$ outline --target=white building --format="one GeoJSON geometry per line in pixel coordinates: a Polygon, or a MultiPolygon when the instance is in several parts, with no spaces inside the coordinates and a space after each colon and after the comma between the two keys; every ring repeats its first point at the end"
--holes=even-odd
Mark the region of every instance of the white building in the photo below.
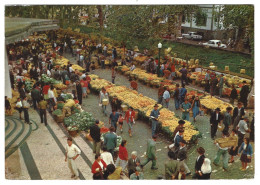
{"type": "Polygon", "coordinates": [[[212,39],[214,36],[213,32],[224,30],[223,23],[223,17],[220,17],[218,13],[221,10],[222,6],[220,5],[198,5],[202,10],[205,14],[203,15],[199,21],[199,23],[198,24],[194,13],[191,17],[190,15],[190,20],[187,20],[187,16],[184,15],[183,19],[182,28],[182,33],[186,33],[189,31],[194,31],[199,33],[197,34],[201,34],[204,38],[205,39],[212,39]]]}

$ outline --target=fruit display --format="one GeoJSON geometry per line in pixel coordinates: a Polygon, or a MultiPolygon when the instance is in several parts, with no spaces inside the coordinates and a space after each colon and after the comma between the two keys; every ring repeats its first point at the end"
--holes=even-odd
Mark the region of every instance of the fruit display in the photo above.
{"type": "Polygon", "coordinates": [[[134,60],[140,63],[145,63],[143,62],[149,58],[146,56],[138,55],[138,56],[134,58],[134,60]]]}
{"type": "MultiPolygon", "coordinates": [[[[109,85],[111,86],[105,86],[107,87],[107,91],[110,95],[111,96],[115,96],[121,101],[125,104],[137,110],[141,113],[143,113],[146,117],[150,117],[150,114],[154,107],[154,106],[157,102],[154,100],[141,94],[134,90],[132,90],[124,86],[113,86],[109,85]]],[[[175,117],[175,114],[168,109],[164,108],[159,103],[159,108],[163,108],[160,111],[161,117],[160,115],[159,122],[161,123],[162,127],[165,132],[170,132],[170,135],[178,125],[178,123],[179,119],[175,117]]],[[[199,133],[190,122],[187,121],[185,125],[184,137],[187,141],[191,141],[194,135],[196,138],[199,134],[199,133]]],[[[101,88],[109,82],[107,81],[102,79],[94,78],[99,81],[104,80],[101,82],[103,82],[99,87],[101,88]]]]}
{"type": "Polygon", "coordinates": [[[62,56],[61,56],[54,61],[54,65],[65,66],[67,66],[69,61],[68,59],[62,56]]]}
{"type": "Polygon", "coordinates": [[[90,83],[92,88],[97,90],[101,90],[103,86],[104,87],[109,86],[113,86],[115,85],[110,82],[106,80],[97,78],[93,78],[93,76],[91,75],[89,75],[91,79],[91,82],[90,83]]]}
{"type": "Polygon", "coordinates": [[[71,66],[74,71],[78,70],[79,71],[81,72],[85,70],[85,69],[80,66],[76,64],[74,64],[71,66]]]}
{"type": "Polygon", "coordinates": [[[12,98],[8,98],[9,101],[11,106],[11,109],[8,114],[6,112],[6,115],[13,115],[13,113],[14,113],[16,109],[15,109],[17,101],[17,100],[20,96],[19,92],[18,91],[14,91],[12,88],[12,98]]]}
{"type": "Polygon", "coordinates": [[[54,84],[54,87],[58,89],[61,89],[62,90],[67,88],[67,86],[62,83],[58,83],[60,84],[54,84]]]}
{"type": "Polygon", "coordinates": [[[232,107],[233,109],[233,106],[231,104],[224,102],[223,101],[218,99],[214,97],[212,97],[209,95],[204,97],[200,100],[201,104],[202,105],[207,108],[214,111],[216,108],[220,108],[221,112],[225,112],[227,107],[232,107]]]}

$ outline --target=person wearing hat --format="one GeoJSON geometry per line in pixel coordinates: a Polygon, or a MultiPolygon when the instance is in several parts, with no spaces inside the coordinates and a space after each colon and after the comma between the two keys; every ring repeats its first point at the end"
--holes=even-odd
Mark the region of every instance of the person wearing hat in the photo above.
{"type": "Polygon", "coordinates": [[[185,162],[185,161],[187,158],[187,149],[186,145],[187,143],[183,138],[180,140],[180,144],[179,149],[177,155],[177,161],[179,161],[179,170],[182,165],[185,169],[186,175],[190,175],[191,173],[188,167],[185,162]]]}
{"type": "Polygon", "coordinates": [[[134,171],[136,173],[131,174],[130,179],[131,180],[144,180],[144,176],[142,171],[140,167],[136,167],[134,171]]]}
{"type": "Polygon", "coordinates": [[[212,113],[210,118],[211,132],[211,137],[213,140],[216,135],[217,130],[218,126],[218,124],[222,121],[223,117],[221,113],[220,112],[220,108],[216,108],[214,112],[212,113]]]}
{"type": "Polygon", "coordinates": [[[99,125],[98,127],[99,123],[99,120],[96,120],[95,123],[95,125],[91,126],[90,129],[90,135],[93,140],[93,153],[98,154],[100,154],[101,142],[101,138],[100,140],[101,135],[99,125]]]}
{"type": "Polygon", "coordinates": [[[229,127],[230,127],[232,121],[231,114],[233,108],[232,107],[228,107],[227,106],[226,111],[224,114],[223,122],[224,126],[224,130],[228,132],[229,131],[229,127]]]}
{"type": "Polygon", "coordinates": [[[158,119],[160,115],[160,113],[158,109],[159,105],[158,107],[158,104],[155,104],[154,106],[154,110],[152,110],[150,116],[152,123],[152,136],[154,136],[156,132],[156,130],[158,123],[158,119]]]}
{"type": "Polygon", "coordinates": [[[224,82],[224,78],[222,77],[225,75],[221,74],[218,82],[219,92],[219,96],[221,99],[222,95],[224,82]]]}
{"type": "Polygon", "coordinates": [[[249,87],[246,83],[246,81],[243,81],[243,85],[240,92],[240,97],[239,101],[241,101],[244,105],[245,109],[247,106],[247,101],[248,95],[250,92],[249,87]]]}
{"type": "Polygon", "coordinates": [[[228,148],[230,147],[226,146],[225,145],[227,141],[228,143],[228,138],[229,134],[228,132],[224,130],[222,133],[222,138],[219,138],[214,141],[214,145],[215,143],[219,148],[213,163],[214,165],[218,166],[220,161],[220,158],[222,155],[223,159],[223,170],[226,171],[227,171],[228,165],[228,148]]]}
{"type": "Polygon", "coordinates": [[[185,121],[183,120],[179,120],[178,123],[179,124],[175,129],[173,133],[173,138],[177,137],[176,136],[176,133],[177,135],[179,131],[184,129],[184,127],[185,121]]]}
{"type": "Polygon", "coordinates": [[[238,147],[240,147],[240,146],[243,142],[244,137],[246,133],[246,132],[250,132],[250,128],[249,130],[248,125],[249,120],[247,116],[244,116],[239,122],[237,127],[238,133],[238,147]]]}
{"type": "Polygon", "coordinates": [[[187,98],[185,98],[183,103],[181,105],[182,115],[182,119],[185,120],[189,121],[189,112],[191,109],[191,104],[189,103],[187,98]]]}

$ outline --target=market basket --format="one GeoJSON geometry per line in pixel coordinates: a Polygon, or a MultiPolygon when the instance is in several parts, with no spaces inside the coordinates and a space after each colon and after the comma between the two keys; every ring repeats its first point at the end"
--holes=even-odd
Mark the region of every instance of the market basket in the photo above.
{"type": "Polygon", "coordinates": [[[77,134],[77,130],[73,130],[73,131],[68,130],[69,135],[73,137],[75,137],[77,134]]]}
{"type": "Polygon", "coordinates": [[[64,115],[54,115],[54,120],[58,123],[62,123],[64,120],[64,115]]]}
{"type": "Polygon", "coordinates": [[[109,101],[108,99],[103,99],[102,102],[103,105],[108,105],[109,101]]]}

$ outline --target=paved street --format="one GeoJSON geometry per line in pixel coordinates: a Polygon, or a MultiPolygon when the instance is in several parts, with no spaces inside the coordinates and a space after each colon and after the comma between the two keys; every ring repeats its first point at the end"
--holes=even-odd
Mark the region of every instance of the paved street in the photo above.
{"type": "MultiPolygon", "coordinates": [[[[30,110],[30,119],[34,120],[39,127],[37,130],[33,131],[26,141],[26,146],[24,145],[7,159],[6,162],[7,171],[6,178],[13,179],[31,179],[35,178],[48,179],[70,179],[70,173],[66,162],[64,162],[64,148],[66,144],[66,131],[59,123],[59,125],[54,121],[48,112],[48,122],[49,126],[47,128],[39,123],[39,116],[37,112],[33,110],[30,110]],[[38,170],[38,174],[32,173],[32,166],[38,170]],[[25,154],[31,153],[32,159],[28,161],[31,158],[25,158],[25,154]],[[17,165],[14,161],[20,161],[21,165],[17,165]]],[[[217,149],[210,137],[209,130],[209,116],[198,116],[196,126],[202,134],[202,138],[198,139],[198,144],[191,145],[189,149],[187,163],[192,173],[194,173],[194,165],[197,157],[196,150],[197,147],[202,146],[206,149],[206,156],[213,162],[217,149]]],[[[141,120],[137,120],[134,126],[134,132],[133,137],[130,138],[127,131],[128,127],[124,125],[122,134],[118,132],[118,134],[128,141],[127,147],[129,155],[132,151],[136,150],[142,161],[144,160],[144,153],[146,150],[146,145],[147,139],[151,138],[151,129],[150,124],[141,120]]],[[[75,143],[82,149],[82,154],[77,161],[80,172],[80,179],[91,179],[92,175],[90,171],[91,165],[94,161],[94,156],[91,149],[92,144],[84,138],[84,133],[74,138],[75,143]]],[[[253,166],[254,162],[254,156],[251,164],[246,172],[241,172],[239,169],[241,165],[239,158],[236,156],[235,161],[231,166],[229,163],[229,172],[223,172],[221,165],[217,167],[212,164],[212,179],[232,179],[253,178],[254,170],[253,166]]],[[[172,143],[160,134],[157,143],[157,160],[158,170],[150,170],[151,163],[144,167],[144,173],[145,179],[155,179],[160,175],[164,175],[164,164],[167,160],[167,146],[172,143]]],[[[108,128],[108,117],[103,115],[101,109],[98,105],[98,94],[89,94],[88,98],[83,99],[83,109],[88,112],[92,113],[94,117],[104,122],[108,128]]],[[[157,100],[157,89],[149,87],[138,82],[138,92],[157,100]]],[[[127,78],[123,75],[117,74],[115,81],[117,85],[124,85],[130,88],[130,84],[127,78]]],[[[111,80],[111,72],[108,68],[104,70],[98,69],[94,73],[107,80],[111,80]]],[[[181,111],[176,111],[173,105],[173,100],[171,100],[169,110],[174,111],[177,116],[181,115],[181,111]]],[[[64,57],[70,58],[71,62],[75,62],[74,58],[71,58],[69,54],[64,57]]],[[[11,121],[14,117],[5,117],[11,121]]],[[[7,135],[12,128],[11,127],[6,132],[7,135]]],[[[222,133],[218,132],[217,136],[220,137],[222,133]]],[[[111,112],[110,106],[108,106],[108,111],[111,112]]],[[[190,175],[187,179],[191,179],[190,175]]],[[[16,112],[16,117],[18,117],[16,112]]]]}

